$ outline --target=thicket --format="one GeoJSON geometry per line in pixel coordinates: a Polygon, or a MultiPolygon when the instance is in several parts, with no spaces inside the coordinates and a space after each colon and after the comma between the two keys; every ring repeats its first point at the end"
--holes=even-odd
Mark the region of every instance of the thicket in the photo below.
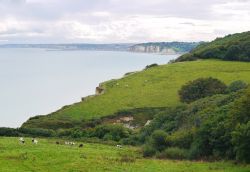
{"type": "Polygon", "coordinates": [[[218,38],[211,42],[202,44],[193,49],[190,53],[185,54],[177,59],[176,61],[191,61],[199,59],[217,59],[235,61],[245,61],[249,62],[250,60],[250,31],[246,32],[240,33],[229,35],[223,38],[218,38]]]}
{"type": "Polygon", "coordinates": [[[145,144],[143,151],[144,156],[155,156],[159,158],[190,159],[203,159],[208,160],[231,159],[248,163],[250,162],[250,134],[250,88],[245,88],[246,85],[239,81],[238,81],[231,84],[226,90],[229,89],[223,94],[217,94],[197,100],[188,104],[183,104],[176,107],[170,108],[164,112],[156,116],[149,126],[143,128],[140,134],[140,138],[145,144]],[[239,83],[239,88],[236,83],[239,83]]]}

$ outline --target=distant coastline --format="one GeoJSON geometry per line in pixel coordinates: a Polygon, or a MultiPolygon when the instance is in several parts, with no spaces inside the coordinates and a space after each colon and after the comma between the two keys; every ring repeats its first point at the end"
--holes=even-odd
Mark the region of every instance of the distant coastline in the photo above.
{"type": "Polygon", "coordinates": [[[153,43],[144,43],[136,44],[128,43],[106,44],[88,44],[84,43],[64,44],[2,44],[1,43],[0,48],[38,48],[45,49],[48,51],[76,51],[80,50],[101,51],[123,51],[139,53],[152,53],[164,55],[171,55],[182,54],[186,52],[188,52],[200,44],[197,42],[155,42],[153,43]]]}

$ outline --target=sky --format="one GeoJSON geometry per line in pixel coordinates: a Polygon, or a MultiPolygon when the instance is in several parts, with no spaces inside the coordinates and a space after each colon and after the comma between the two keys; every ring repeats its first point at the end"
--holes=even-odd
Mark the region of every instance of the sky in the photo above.
{"type": "Polygon", "coordinates": [[[229,34],[246,31],[250,31],[250,0],[0,0],[0,44],[23,43],[132,43],[147,42],[170,41],[211,41],[217,37],[221,37],[229,34]]]}

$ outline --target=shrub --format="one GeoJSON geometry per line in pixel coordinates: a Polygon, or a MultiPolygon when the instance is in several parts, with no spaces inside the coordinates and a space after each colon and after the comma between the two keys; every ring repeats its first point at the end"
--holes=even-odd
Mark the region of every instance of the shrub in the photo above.
{"type": "Polygon", "coordinates": [[[236,129],[232,134],[232,140],[236,154],[236,159],[243,162],[250,163],[250,121],[246,124],[238,125],[236,129]]]}
{"type": "Polygon", "coordinates": [[[158,66],[158,64],[154,63],[155,64],[148,65],[144,68],[147,69],[158,66]]]}
{"type": "Polygon", "coordinates": [[[91,135],[93,137],[97,137],[101,139],[110,140],[118,141],[122,139],[123,138],[128,138],[130,134],[132,131],[126,128],[121,125],[102,125],[95,128],[91,135]]]}
{"type": "Polygon", "coordinates": [[[167,145],[166,139],[167,135],[163,130],[156,130],[152,133],[151,138],[152,146],[157,150],[161,151],[161,150],[165,149],[165,148],[167,145]]]}
{"type": "Polygon", "coordinates": [[[157,153],[156,157],[162,159],[171,159],[180,160],[187,159],[188,157],[188,150],[182,149],[175,147],[171,147],[169,148],[168,148],[161,152],[157,153]]]}
{"type": "Polygon", "coordinates": [[[150,144],[149,146],[148,144],[144,146],[143,149],[143,157],[151,157],[155,155],[156,151],[156,149],[154,149],[150,144]]]}
{"type": "Polygon", "coordinates": [[[79,129],[73,129],[71,132],[70,136],[73,138],[81,138],[83,136],[83,132],[79,129]]]}
{"type": "Polygon", "coordinates": [[[210,49],[204,52],[204,54],[203,52],[201,56],[204,58],[214,58],[219,57],[221,53],[220,50],[221,49],[215,48],[214,49],[210,49]]]}
{"type": "Polygon", "coordinates": [[[237,100],[232,108],[230,114],[231,112],[232,122],[236,125],[238,123],[247,123],[250,119],[250,86],[248,89],[244,91],[244,95],[239,99],[237,100]]]}
{"type": "Polygon", "coordinates": [[[17,129],[10,128],[6,128],[2,127],[1,129],[0,127],[0,136],[10,136],[14,137],[19,136],[19,131],[18,133],[17,129]]]}
{"type": "Polygon", "coordinates": [[[227,90],[228,93],[239,91],[239,90],[247,88],[247,84],[244,82],[240,80],[232,82],[228,87],[227,90]]]}
{"type": "Polygon", "coordinates": [[[123,75],[126,76],[136,73],[137,72],[128,72],[123,75]]]}
{"type": "Polygon", "coordinates": [[[123,138],[121,141],[122,144],[127,145],[134,145],[132,146],[140,145],[141,144],[139,139],[140,139],[138,135],[133,135],[128,138],[123,138]]]}
{"type": "Polygon", "coordinates": [[[55,136],[55,131],[47,129],[35,128],[19,128],[18,131],[19,132],[25,135],[30,136],[39,137],[37,136],[44,137],[51,137],[55,136]]]}
{"type": "Polygon", "coordinates": [[[56,131],[56,135],[59,137],[70,136],[71,134],[71,130],[69,129],[60,129],[56,131]]]}
{"type": "Polygon", "coordinates": [[[185,148],[187,149],[190,148],[191,144],[193,140],[193,131],[180,130],[178,131],[173,133],[173,134],[166,137],[166,142],[170,145],[174,147],[185,148]]]}
{"type": "Polygon", "coordinates": [[[227,87],[226,86],[224,83],[217,79],[213,78],[209,77],[211,78],[200,78],[189,82],[183,86],[182,87],[179,91],[179,95],[182,102],[184,102],[189,103],[194,101],[208,96],[212,96],[212,95],[224,93],[227,87]]]}
{"type": "Polygon", "coordinates": [[[241,49],[238,45],[233,45],[229,47],[225,55],[224,59],[227,60],[239,60],[239,56],[240,56],[242,50],[241,49]]]}

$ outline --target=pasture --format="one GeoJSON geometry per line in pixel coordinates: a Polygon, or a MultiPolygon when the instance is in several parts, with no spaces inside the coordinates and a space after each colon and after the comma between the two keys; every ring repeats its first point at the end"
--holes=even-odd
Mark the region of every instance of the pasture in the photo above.
{"type": "Polygon", "coordinates": [[[89,172],[115,171],[140,172],[156,172],[160,171],[167,172],[250,172],[250,166],[242,165],[235,165],[229,162],[215,162],[211,163],[207,162],[200,162],[182,161],[166,160],[146,159],[141,156],[139,148],[133,147],[126,147],[118,148],[115,146],[111,146],[99,144],[87,143],[83,143],[84,147],[80,148],[77,146],[82,142],[76,142],[76,145],[65,145],[64,140],[52,139],[38,139],[38,144],[32,144],[31,138],[25,138],[25,144],[21,144],[18,140],[20,138],[12,138],[0,137],[0,171],[3,172],[89,172]],[[55,144],[58,140],[60,144],[55,144]]]}
{"type": "Polygon", "coordinates": [[[183,62],[158,66],[129,75],[120,79],[108,81],[103,83],[102,86],[105,90],[105,93],[99,96],[85,98],[84,101],[65,107],[49,115],[50,116],[35,117],[23,124],[23,126],[30,128],[59,128],[67,121],[72,121],[69,123],[80,122],[83,120],[87,120],[111,115],[121,110],[148,107],[170,107],[179,104],[178,91],[182,86],[189,81],[202,77],[213,77],[221,80],[227,84],[237,80],[241,80],[250,83],[250,63],[244,62],[237,62],[213,60],[200,60],[202,61],[183,62]]]}

